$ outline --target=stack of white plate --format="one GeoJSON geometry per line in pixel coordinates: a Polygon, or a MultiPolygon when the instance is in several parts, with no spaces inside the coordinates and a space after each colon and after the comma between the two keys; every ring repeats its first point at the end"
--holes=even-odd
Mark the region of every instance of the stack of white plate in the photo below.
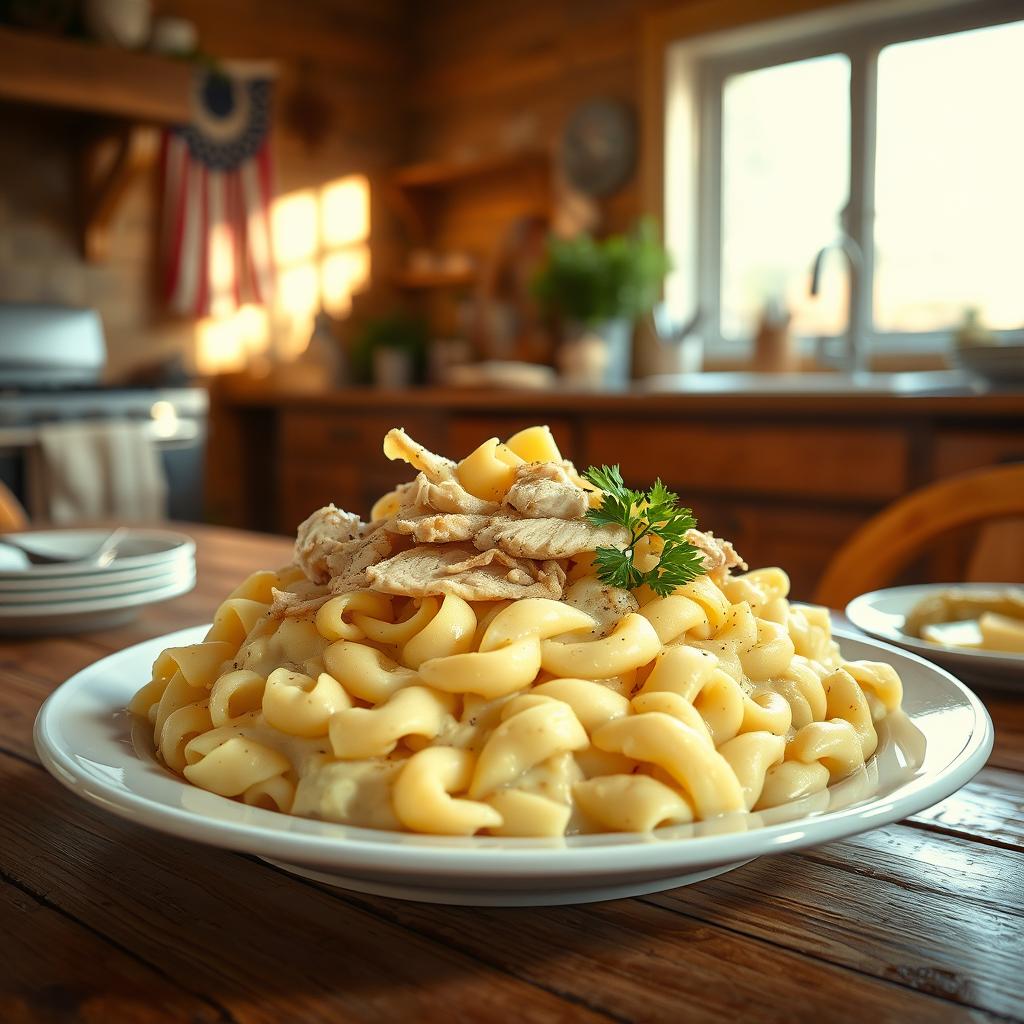
{"type": "Polygon", "coordinates": [[[8,635],[74,632],[122,624],[134,618],[141,607],[173,598],[195,587],[195,542],[183,534],[160,530],[131,529],[119,540],[115,559],[104,568],[83,560],[98,550],[112,531],[102,529],[39,530],[6,536],[35,553],[72,561],[34,566],[21,552],[0,544],[0,633],[8,635]]]}

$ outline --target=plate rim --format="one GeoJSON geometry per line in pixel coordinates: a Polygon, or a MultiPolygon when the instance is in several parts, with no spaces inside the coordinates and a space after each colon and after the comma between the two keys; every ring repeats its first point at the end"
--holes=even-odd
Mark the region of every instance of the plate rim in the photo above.
{"type": "Polygon", "coordinates": [[[142,594],[159,586],[165,586],[195,574],[195,566],[184,565],[171,567],[140,579],[94,585],[87,584],[63,589],[50,589],[13,594],[0,591],[0,618],[4,617],[7,610],[34,607],[44,607],[58,605],[88,603],[142,594]],[[78,597],[68,597],[69,594],[84,594],[78,597]]]}
{"type": "Polygon", "coordinates": [[[642,833],[613,833],[619,840],[597,845],[573,845],[569,839],[545,840],[495,837],[495,843],[462,846],[431,844],[436,837],[339,825],[357,836],[269,830],[258,824],[264,814],[280,817],[276,812],[250,807],[255,823],[211,819],[181,807],[174,807],[80,773],[70,754],[49,743],[49,720],[69,694],[89,683],[89,675],[110,659],[144,647],[190,642],[206,627],[190,627],[125,648],[83,668],[55,689],[41,706],[33,727],[33,742],[44,767],[72,792],[120,817],[167,834],[217,847],[298,864],[367,871],[375,875],[456,876],[475,879],[581,877],[675,870],[737,861],[815,846],[899,821],[947,798],[972,779],[984,765],[992,749],[994,732],[990,716],[978,696],[949,672],[917,655],[839,627],[833,629],[836,638],[857,641],[917,662],[928,671],[946,677],[973,713],[973,724],[959,751],[935,777],[919,776],[908,781],[876,807],[859,803],[824,814],[802,817],[753,830],[694,837],[662,838],[642,833]],[[551,860],[555,849],[565,863],[556,867],[551,860]]]}
{"type": "MultiPolygon", "coordinates": [[[[116,559],[110,565],[119,569],[146,567],[155,559],[159,562],[172,558],[179,558],[185,551],[194,556],[196,549],[195,540],[183,532],[156,528],[128,526],[128,531],[147,536],[174,539],[174,544],[165,550],[144,555],[127,556],[122,559],[116,559]]],[[[19,570],[0,570],[0,581],[9,582],[78,575],[95,571],[95,565],[82,565],[79,569],[69,568],[76,563],[58,563],[19,570]]],[[[99,528],[88,528],[77,530],[73,526],[63,529],[9,531],[9,536],[16,537],[27,534],[48,533],[96,532],[109,535],[110,531],[99,528]]]]}
{"type": "Polygon", "coordinates": [[[8,580],[0,576],[0,597],[35,593],[58,592],[72,586],[79,587],[83,585],[110,585],[118,583],[127,583],[174,571],[195,563],[194,557],[183,551],[181,555],[155,564],[121,569],[99,569],[90,574],[79,574],[17,580],[8,580]]]}
{"type": "Polygon", "coordinates": [[[883,588],[861,594],[851,600],[844,609],[844,613],[857,629],[882,642],[900,647],[919,656],[921,652],[952,659],[962,658],[982,669],[997,671],[1001,668],[1011,669],[1019,665],[1024,670],[1024,653],[996,651],[948,647],[917,637],[907,636],[895,630],[891,633],[881,631],[858,618],[865,607],[877,611],[872,603],[873,599],[909,591],[953,589],[972,590],[1007,588],[1017,585],[1004,583],[967,582],[963,583],[933,583],[913,584],[883,588]]]}
{"type": "Polygon", "coordinates": [[[190,591],[196,585],[197,575],[194,568],[177,574],[172,580],[161,587],[136,591],[126,594],[99,599],[81,598],[66,602],[36,603],[21,605],[0,605],[0,622],[9,623],[42,615],[58,617],[72,616],[87,613],[112,611],[135,606],[140,607],[170,599],[190,591]]]}

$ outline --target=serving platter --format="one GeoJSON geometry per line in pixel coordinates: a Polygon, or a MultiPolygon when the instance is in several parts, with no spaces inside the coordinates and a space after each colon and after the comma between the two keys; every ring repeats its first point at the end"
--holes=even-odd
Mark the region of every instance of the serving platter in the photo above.
{"type": "Polygon", "coordinates": [[[198,642],[208,627],[198,627],[160,637],[109,656],[70,678],[47,699],[36,718],[34,737],[39,757],[53,775],[71,790],[111,812],[171,835],[256,855],[297,874],[349,890],[436,903],[503,906],[581,903],[653,892],[699,882],[757,857],[799,849],[852,835],[902,819],[940,801],[968,782],[987,760],[993,741],[990,717],[976,696],[949,673],[909,653],[836,629],[845,658],[889,661],[904,681],[904,710],[881,723],[879,750],[862,771],[822,793],[783,807],[641,834],[601,834],[558,839],[456,838],[372,830],[284,815],[232,801],[188,785],[157,763],[148,726],[123,710],[137,689],[149,678],[151,664],[164,648],[198,642]]]}
{"type": "Polygon", "coordinates": [[[845,610],[846,616],[856,627],[874,638],[897,645],[945,668],[973,684],[1020,692],[1024,692],[1024,654],[964,648],[951,648],[909,635],[903,631],[906,617],[921,600],[952,588],[970,594],[1006,589],[1007,584],[991,583],[964,583],[960,584],[924,584],[883,589],[861,595],[849,603],[845,610]]]}

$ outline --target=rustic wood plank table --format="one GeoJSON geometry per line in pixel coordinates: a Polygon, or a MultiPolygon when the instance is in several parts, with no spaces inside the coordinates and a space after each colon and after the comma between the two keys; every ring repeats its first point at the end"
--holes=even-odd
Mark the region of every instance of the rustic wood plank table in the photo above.
{"type": "Polygon", "coordinates": [[[991,764],[959,794],[911,820],[805,852],[758,860],[719,878],[659,895],[573,908],[506,910],[437,907],[347,894],[297,879],[252,858],[167,837],[111,816],[70,795],[40,767],[30,739],[40,702],[67,676],[111,651],[177,628],[208,621],[220,598],[251,568],[285,562],[289,544],[280,539],[198,526],[200,586],[189,595],[146,611],[135,625],[76,637],[0,641],[0,986],[0,1021],[231,1021],[244,1022],[447,1021],[951,1021],[1024,1020],[1024,702],[994,695],[989,702],[998,733],[991,764]]]}

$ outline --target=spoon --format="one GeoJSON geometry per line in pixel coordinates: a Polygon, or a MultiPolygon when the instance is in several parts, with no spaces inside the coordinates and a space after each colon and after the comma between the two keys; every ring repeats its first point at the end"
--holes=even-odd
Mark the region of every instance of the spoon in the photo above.
{"type": "Polygon", "coordinates": [[[117,556],[118,546],[128,531],[125,527],[118,527],[109,534],[93,552],[85,556],[65,556],[44,554],[31,549],[13,537],[0,535],[0,544],[19,550],[34,565],[48,565],[59,564],[74,565],[83,564],[103,568],[109,566],[117,556]]]}

